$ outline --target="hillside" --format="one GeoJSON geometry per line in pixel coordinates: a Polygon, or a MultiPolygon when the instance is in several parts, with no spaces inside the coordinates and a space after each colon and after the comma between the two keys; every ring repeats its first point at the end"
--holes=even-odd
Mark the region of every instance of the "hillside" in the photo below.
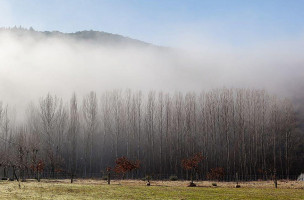
{"type": "Polygon", "coordinates": [[[105,45],[115,46],[118,45],[131,45],[137,47],[142,47],[151,46],[151,44],[138,40],[123,36],[116,34],[109,33],[101,31],[86,30],[73,33],[65,33],[58,31],[37,31],[32,28],[29,29],[13,27],[14,28],[0,28],[0,33],[6,33],[13,34],[16,36],[20,37],[24,37],[28,36],[33,37],[37,39],[54,38],[66,39],[81,40],[87,42],[92,42],[96,44],[105,45]]]}

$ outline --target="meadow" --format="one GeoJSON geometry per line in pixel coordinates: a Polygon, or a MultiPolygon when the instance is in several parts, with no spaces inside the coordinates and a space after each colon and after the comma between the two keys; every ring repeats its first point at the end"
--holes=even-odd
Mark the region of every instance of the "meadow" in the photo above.
{"type": "Polygon", "coordinates": [[[270,199],[304,199],[304,183],[295,181],[279,181],[277,190],[273,187],[273,182],[269,181],[245,182],[240,184],[242,188],[235,188],[235,183],[229,182],[218,182],[216,187],[212,186],[212,182],[204,181],[196,182],[197,187],[187,187],[189,181],[151,181],[151,185],[149,188],[144,181],[134,180],[124,180],[120,181],[116,180],[111,182],[111,185],[107,185],[106,181],[100,180],[92,180],[88,179],[84,180],[79,179],[72,184],[67,180],[41,180],[41,183],[34,180],[29,180],[20,183],[20,189],[17,181],[0,181],[0,199],[75,199],[270,199]]]}

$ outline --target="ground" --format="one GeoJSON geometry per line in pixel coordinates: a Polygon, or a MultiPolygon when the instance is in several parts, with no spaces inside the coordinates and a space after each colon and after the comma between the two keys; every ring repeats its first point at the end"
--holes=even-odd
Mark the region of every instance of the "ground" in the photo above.
{"type": "Polygon", "coordinates": [[[0,182],[0,199],[81,199],[167,199],[304,199],[304,182],[288,181],[278,181],[278,189],[275,189],[272,182],[261,181],[259,182],[254,182],[240,183],[241,188],[235,188],[235,183],[225,183],[221,182],[217,183],[217,187],[212,186],[212,182],[196,182],[198,187],[192,188],[186,187],[189,182],[181,181],[171,182],[173,181],[151,181],[151,187],[146,186],[145,181],[133,181],[129,180],[119,181],[112,181],[111,185],[107,185],[106,181],[98,180],[77,180],[71,185],[68,180],[43,180],[39,183],[34,180],[27,180],[29,181],[20,183],[20,189],[18,183],[19,182],[3,181],[0,182]]]}

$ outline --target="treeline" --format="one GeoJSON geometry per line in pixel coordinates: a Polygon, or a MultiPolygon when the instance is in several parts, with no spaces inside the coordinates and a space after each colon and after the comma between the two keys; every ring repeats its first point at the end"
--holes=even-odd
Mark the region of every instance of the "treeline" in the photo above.
{"type": "Polygon", "coordinates": [[[7,171],[12,168],[19,171],[21,176],[29,176],[37,174],[38,168],[43,163],[43,171],[48,172],[55,177],[57,173],[62,172],[78,177],[93,177],[105,171],[107,167],[113,167],[117,158],[124,156],[131,160],[140,160],[140,169],[128,176],[137,177],[162,174],[169,175],[174,174],[185,179],[188,173],[181,167],[181,161],[199,152],[203,155],[204,159],[200,167],[200,177],[206,177],[207,173],[212,169],[220,167],[224,169],[226,175],[253,176],[259,177],[268,176],[275,172],[285,178],[290,174],[295,175],[301,172],[299,153],[303,144],[303,136],[297,128],[296,114],[291,103],[287,100],[283,100],[270,95],[263,90],[243,89],[229,89],[223,88],[197,94],[193,93],[177,93],[171,94],[152,91],[148,93],[115,90],[103,93],[99,99],[94,91],[82,98],[72,95],[70,101],[66,103],[61,99],[49,94],[41,98],[37,104],[31,104],[28,109],[25,120],[22,124],[14,125],[10,119],[7,106],[0,106],[1,130],[1,164],[4,176],[7,176],[7,171]]]}

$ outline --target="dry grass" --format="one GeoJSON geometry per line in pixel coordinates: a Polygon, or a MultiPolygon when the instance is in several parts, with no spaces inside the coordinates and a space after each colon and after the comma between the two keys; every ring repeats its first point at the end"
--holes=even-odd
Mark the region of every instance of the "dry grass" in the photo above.
{"type": "Polygon", "coordinates": [[[206,181],[200,182],[196,182],[199,187],[193,188],[186,187],[189,182],[181,181],[151,181],[152,187],[147,187],[144,181],[125,180],[121,181],[112,181],[111,185],[107,185],[106,181],[98,180],[83,180],[79,179],[72,184],[70,184],[69,180],[43,180],[39,183],[34,180],[29,180],[25,183],[21,183],[21,189],[19,189],[17,182],[3,181],[0,182],[0,199],[304,199],[304,182],[290,181],[279,181],[278,189],[274,188],[273,182],[267,182],[265,181],[240,183],[241,188],[235,188],[236,183],[218,182],[217,187],[213,187],[211,182],[206,181]]]}
{"type": "MultiPolygon", "coordinates": [[[[242,182],[238,183],[240,184],[242,188],[274,188],[274,184],[273,181],[253,181],[249,182],[242,182]]],[[[278,186],[279,188],[290,189],[304,189],[304,181],[295,181],[279,180],[278,182],[278,186]]],[[[152,185],[154,186],[175,187],[185,187],[189,185],[189,181],[151,181],[152,185]]],[[[144,181],[132,180],[123,180],[119,181],[115,180],[110,182],[112,183],[110,184],[117,185],[139,186],[145,186],[145,182],[144,181]]],[[[89,184],[106,184],[106,182],[105,181],[95,180],[83,180],[79,179],[74,183],[80,184],[84,183],[89,184]]],[[[217,187],[230,188],[235,188],[236,184],[235,182],[215,182],[217,183],[217,187]]],[[[194,182],[196,183],[198,187],[213,187],[212,184],[214,182],[208,181],[198,181],[194,182]]]]}

